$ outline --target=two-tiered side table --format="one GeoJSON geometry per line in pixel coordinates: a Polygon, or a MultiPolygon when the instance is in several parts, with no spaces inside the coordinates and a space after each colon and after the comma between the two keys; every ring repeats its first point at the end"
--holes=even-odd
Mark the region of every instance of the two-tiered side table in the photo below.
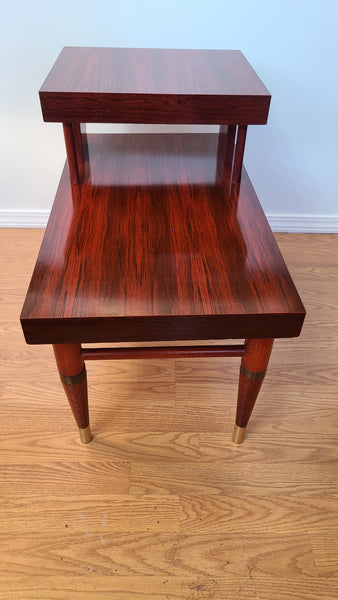
{"type": "Polygon", "coordinates": [[[52,344],[60,376],[84,442],[90,441],[85,360],[162,357],[239,356],[241,360],[234,442],[241,442],[266,371],[274,338],[299,336],[305,312],[242,162],[248,124],[266,124],[270,101],[268,92],[240,51],[81,48],[64,48],[40,90],[41,103],[44,120],[63,122],[68,161],[65,166],[22,312],[21,321],[27,344],[52,344]],[[85,123],[219,124],[219,133],[186,133],[86,134],[85,123]],[[128,347],[128,343],[179,341],[178,346],[128,347]],[[118,348],[83,348],[82,343],[124,343],[118,348]],[[224,344],[225,340],[239,340],[239,343],[224,344]]]}

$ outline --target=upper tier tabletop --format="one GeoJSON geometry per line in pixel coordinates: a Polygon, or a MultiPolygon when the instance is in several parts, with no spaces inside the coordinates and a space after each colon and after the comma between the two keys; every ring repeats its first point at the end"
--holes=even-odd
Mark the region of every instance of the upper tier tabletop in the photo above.
{"type": "Polygon", "coordinates": [[[299,334],[304,317],[304,309],[245,170],[239,191],[234,188],[229,197],[217,171],[217,134],[144,134],[110,135],[89,135],[89,159],[83,184],[71,187],[67,165],[63,173],[22,313],[22,325],[28,343],[104,342],[145,340],[218,339],[253,337],[291,337],[299,334]]]}
{"type": "Polygon", "coordinates": [[[154,123],[263,124],[267,121],[270,102],[270,94],[241,52],[236,50],[190,50],[64,47],[40,90],[40,97],[44,121],[56,121],[154,123]]]}

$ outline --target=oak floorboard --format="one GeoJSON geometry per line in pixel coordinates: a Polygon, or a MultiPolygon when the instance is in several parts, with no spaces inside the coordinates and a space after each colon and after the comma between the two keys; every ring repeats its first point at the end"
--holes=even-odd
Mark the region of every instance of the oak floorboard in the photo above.
{"type": "Polygon", "coordinates": [[[0,230],[0,411],[2,427],[0,434],[0,600],[111,600],[336,600],[338,596],[338,494],[337,471],[338,447],[337,385],[338,343],[338,236],[275,234],[308,312],[300,338],[276,340],[266,377],[242,447],[235,447],[231,441],[237,390],[239,359],[213,359],[88,362],[89,402],[94,439],[90,445],[82,446],[58,377],[50,346],[26,346],[18,319],[42,236],[43,230],[0,230]]]}
{"type": "Polygon", "coordinates": [[[142,575],[183,576],[221,576],[226,573],[230,576],[244,576],[250,566],[257,574],[290,578],[298,576],[315,577],[317,573],[312,549],[307,535],[293,536],[289,534],[269,536],[244,534],[233,537],[220,533],[203,534],[163,533],[148,532],[134,533],[96,532],[85,529],[79,532],[73,532],[68,527],[60,531],[52,533],[48,530],[48,537],[43,539],[39,531],[23,534],[20,538],[20,553],[17,552],[17,541],[15,537],[0,535],[1,558],[0,573],[7,574],[11,572],[23,575],[28,573],[44,575],[59,575],[66,573],[73,576],[86,574],[120,576],[142,575]]]}
{"type": "Polygon", "coordinates": [[[335,504],[338,500],[338,496],[330,496],[326,498],[268,497],[259,497],[202,495],[200,496],[180,496],[181,515],[180,520],[180,528],[182,532],[188,533],[197,532],[218,533],[222,532],[226,535],[248,534],[269,535],[283,534],[286,530],[294,535],[306,535],[311,530],[311,536],[329,534],[336,527],[337,515],[335,504]]]}
{"type": "Polygon", "coordinates": [[[0,487],[5,498],[9,499],[21,496],[37,496],[54,495],[57,500],[61,486],[63,495],[105,493],[129,493],[129,486],[130,464],[119,461],[99,461],[92,462],[84,457],[81,461],[74,461],[70,458],[66,461],[59,461],[51,457],[49,462],[24,464],[20,463],[16,464],[1,465],[0,478],[0,487]]]}
{"type": "Polygon", "coordinates": [[[334,524],[328,532],[326,529],[317,532],[317,535],[311,535],[310,540],[313,551],[317,573],[319,577],[336,578],[338,577],[338,529],[336,524],[334,524]]]}
{"type": "Polygon", "coordinates": [[[46,533],[63,532],[64,527],[73,532],[93,531],[102,534],[116,532],[137,532],[141,531],[164,532],[179,532],[179,525],[180,507],[178,497],[170,496],[161,498],[148,496],[139,497],[126,494],[100,494],[92,495],[88,493],[81,496],[60,496],[58,509],[55,505],[55,497],[25,496],[10,498],[0,504],[0,532],[12,533],[18,535],[22,532],[33,533],[41,529],[46,533]]]}
{"type": "Polygon", "coordinates": [[[301,463],[301,469],[298,463],[266,463],[238,462],[234,463],[219,461],[214,462],[188,463],[159,463],[132,463],[130,477],[130,493],[141,494],[166,494],[171,493],[179,495],[220,494],[231,496],[241,495],[250,496],[277,496],[316,497],[321,494],[330,495],[338,495],[337,465],[333,463],[322,464],[301,463]]]}
{"type": "Polygon", "coordinates": [[[175,361],[176,383],[186,384],[191,383],[195,385],[199,383],[203,385],[211,378],[215,384],[221,386],[225,384],[227,378],[227,374],[235,370],[238,374],[240,359],[236,358],[229,358],[225,359],[221,358],[214,358],[213,360],[202,358],[192,360],[190,359],[180,359],[175,361]]]}
{"type": "Polygon", "coordinates": [[[337,234],[291,234],[275,233],[274,235],[286,261],[290,270],[292,270],[293,266],[298,266],[301,270],[309,265],[319,268],[323,265],[326,267],[332,267],[335,269],[337,265],[336,257],[337,241],[337,234]]]}
{"type": "MultiPolygon", "coordinates": [[[[104,461],[109,460],[127,462],[134,460],[169,461],[185,461],[200,460],[199,441],[197,433],[168,432],[144,432],[110,433],[106,434],[99,432],[95,435],[86,454],[93,461],[104,461]]],[[[51,452],[56,452],[60,460],[68,461],[70,455],[75,460],[84,460],[83,446],[78,438],[78,434],[72,429],[67,427],[66,432],[56,428],[53,436],[46,432],[36,431],[21,433],[14,432],[12,433],[0,434],[0,466],[2,461],[6,464],[17,463],[19,457],[20,463],[28,464],[38,459],[39,463],[50,460],[51,452]]]]}
{"type": "Polygon", "coordinates": [[[265,463],[311,463],[316,464],[325,463],[332,463],[337,464],[338,454],[337,435],[333,434],[329,435],[309,434],[305,432],[299,433],[288,433],[288,442],[286,446],[283,434],[279,436],[274,433],[267,433],[265,431],[261,434],[255,433],[248,433],[249,444],[236,449],[223,434],[215,433],[204,433],[198,435],[199,447],[199,462],[220,461],[265,463]]]}
{"type": "MultiPolygon", "coordinates": [[[[273,434],[249,434],[250,444],[244,445],[240,448],[234,447],[229,437],[221,433],[148,432],[105,433],[97,432],[85,455],[92,461],[112,461],[171,462],[218,462],[247,463],[251,462],[274,463],[336,463],[338,459],[338,447],[335,435],[312,435],[310,441],[308,433],[289,435],[287,447],[283,439],[273,434]]],[[[69,456],[80,461],[84,459],[84,452],[76,431],[68,426],[69,414],[65,420],[67,427],[63,430],[57,423],[52,436],[47,432],[41,430],[0,434],[0,464],[8,465],[17,463],[28,464],[38,459],[40,463],[50,460],[52,452],[57,452],[58,458],[63,461],[69,461],[69,456]]]]}
{"type": "Polygon", "coordinates": [[[298,577],[293,579],[257,575],[250,567],[244,577],[217,576],[197,577],[129,576],[125,577],[95,576],[91,574],[83,576],[53,576],[49,577],[31,576],[5,577],[0,580],[6,592],[0,591],[0,600],[69,600],[82,600],[84,596],[90,600],[103,600],[110,598],[117,600],[220,600],[228,599],[233,600],[269,600],[273,599],[284,600],[336,600],[338,596],[338,578],[323,579],[298,577]]]}
{"type": "Polygon", "coordinates": [[[266,405],[258,403],[257,409],[252,419],[251,432],[257,434],[268,434],[283,438],[290,433],[293,437],[300,429],[301,434],[313,435],[316,436],[324,433],[330,436],[336,436],[338,428],[338,417],[337,412],[332,405],[316,409],[315,406],[307,411],[305,411],[303,406],[299,406],[298,410],[294,407],[288,414],[285,410],[282,416],[276,407],[276,418],[273,423],[274,409],[270,410],[272,414],[268,415],[269,405],[266,405]]]}

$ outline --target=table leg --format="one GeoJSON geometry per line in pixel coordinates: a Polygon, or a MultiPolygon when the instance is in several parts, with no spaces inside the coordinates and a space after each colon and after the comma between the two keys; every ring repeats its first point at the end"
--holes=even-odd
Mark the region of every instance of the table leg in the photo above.
{"type": "Polygon", "coordinates": [[[243,442],[245,434],[245,430],[253,409],[265,375],[269,360],[274,340],[272,339],[248,339],[245,343],[245,353],[241,362],[239,380],[236,422],[233,437],[233,441],[238,444],[243,442]]]}
{"type": "Polygon", "coordinates": [[[81,441],[86,444],[92,440],[89,421],[87,385],[86,370],[84,362],[81,356],[81,344],[55,344],[53,347],[55,357],[61,380],[71,408],[79,429],[81,441]]]}

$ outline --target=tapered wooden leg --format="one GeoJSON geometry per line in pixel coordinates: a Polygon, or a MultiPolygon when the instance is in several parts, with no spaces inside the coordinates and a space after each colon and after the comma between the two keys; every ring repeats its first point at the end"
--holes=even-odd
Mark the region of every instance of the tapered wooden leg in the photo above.
{"type": "Polygon", "coordinates": [[[238,444],[243,442],[245,433],[245,429],[249,420],[264,378],[268,364],[273,344],[274,339],[250,339],[245,341],[245,354],[242,359],[241,363],[239,379],[238,395],[236,421],[233,437],[233,441],[238,444]]]}
{"type": "Polygon", "coordinates": [[[90,442],[92,438],[89,423],[89,418],[86,371],[84,362],[81,356],[81,344],[55,344],[53,347],[56,361],[62,383],[74,416],[79,429],[81,441],[84,443],[90,442]]]}

